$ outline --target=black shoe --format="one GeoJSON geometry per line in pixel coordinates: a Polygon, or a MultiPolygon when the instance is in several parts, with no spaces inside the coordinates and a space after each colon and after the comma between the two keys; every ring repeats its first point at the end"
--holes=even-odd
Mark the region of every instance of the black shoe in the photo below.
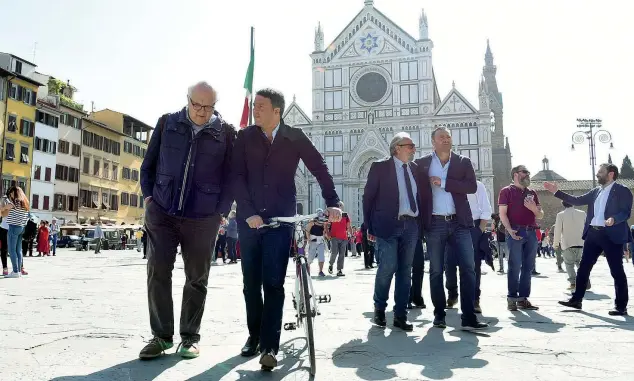
{"type": "Polygon", "coordinates": [[[447,326],[446,324],[445,317],[435,317],[433,322],[433,326],[437,328],[446,328],[447,326]]]}
{"type": "Polygon", "coordinates": [[[259,352],[259,338],[254,338],[256,337],[249,336],[248,340],[247,341],[241,350],[241,355],[245,357],[251,357],[255,355],[259,352]]]}
{"type": "Polygon", "coordinates": [[[474,331],[483,330],[489,328],[489,324],[480,322],[477,320],[474,321],[470,322],[463,321],[462,324],[462,330],[465,331],[474,331]]]}
{"type": "Polygon", "coordinates": [[[628,316],[627,309],[622,310],[616,309],[610,311],[607,313],[611,316],[628,316]]]}
{"type": "Polygon", "coordinates": [[[582,302],[574,299],[571,299],[567,301],[559,301],[558,303],[561,305],[572,308],[581,310],[582,308],[582,302]]]}
{"type": "Polygon", "coordinates": [[[261,369],[264,371],[272,371],[278,364],[278,362],[276,358],[276,354],[273,351],[269,350],[261,355],[260,361],[261,369]]]}
{"type": "Polygon", "coordinates": [[[370,266],[369,264],[369,268],[372,268],[370,269],[374,268],[374,266],[372,263],[370,266]]]}
{"type": "Polygon", "coordinates": [[[534,276],[538,276],[542,274],[541,273],[534,271],[533,270],[531,274],[534,276]]]}
{"type": "Polygon", "coordinates": [[[374,315],[373,322],[377,325],[381,327],[385,327],[386,326],[386,322],[385,311],[375,310],[374,315]]]}
{"type": "Polygon", "coordinates": [[[337,275],[337,277],[343,277],[346,275],[341,271],[343,270],[338,270],[337,275]]]}
{"type": "Polygon", "coordinates": [[[160,356],[165,353],[164,351],[173,347],[173,341],[168,341],[157,337],[153,337],[150,341],[141,351],[138,357],[142,360],[147,360],[155,358],[160,356]]]}
{"type": "Polygon", "coordinates": [[[393,325],[394,327],[399,328],[405,331],[413,331],[413,326],[412,324],[408,322],[406,317],[401,317],[399,318],[395,317],[393,321],[393,325]]]}
{"type": "Polygon", "coordinates": [[[456,305],[458,301],[458,297],[456,296],[457,297],[449,298],[447,300],[447,309],[451,309],[455,308],[455,304],[456,305]]]}
{"type": "Polygon", "coordinates": [[[332,276],[333,272],[333,265],[329,265],[328,270],[329,274],[331,274],[332,276]]]}

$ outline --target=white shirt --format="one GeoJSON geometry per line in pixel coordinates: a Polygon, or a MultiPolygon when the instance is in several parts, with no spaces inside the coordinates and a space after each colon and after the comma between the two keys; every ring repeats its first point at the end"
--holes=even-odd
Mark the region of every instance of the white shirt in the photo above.
{"type": "Polygon", "coordinates": [[[440,187],[436,186],[432,186],[432,215],[438,215],[447,216],[455,214],[456,212],[452,194],[446,191],[445,188],[447,176],[450,164],[450,159],[444,166],[434,151],[432,154],[432,159],[429,170],[429,176],[437,177],[441,179],[441,183],[440,187]]]}
{"type": "Polygon", "coordinates": [[[565,250],[571,247],[577,246],[581,247],[585,244],[582,238],[586,217],[586,212],[570,207],[557,214],[556,219],[554,233],[554,239],[553,246],[556,247],[560,245],[562,250],[565,250]]]}
{"type": "Polygon", "coordinates": [[[598,194],[595,200],[594,205],[594,216],[590,224],[592,226],[600,226],[604,227],[606,218],[605,217],[605,210],[611,189],[612,189],[614,182],[611,183],[611,184],[601,189],[598,194]]]}
{"type": "Polygon", "coordinates": [[[472,215],[473,220],[491,220],[492,208],[489,199],[487,191],[485,185],[481,181],[477,181],[477,189],[476,193],[467,195],[468,201],[471,209],[472,215]]]}
{"type": "MultiPolygon", "coordinates": [[[[405,173],[403,166],[404,162],[394,156],[393,159],[395,166],[399,195],[399,209],[398,216],[409,215],[407,216],[417,217],[419,213],[418,205],[416,205],[416,213],[412,212],[412,209],[410,203],[405,180],[405,173]]],[[[407,173],[409,177],[413,195],[416,203],[417,187],[410,166],[408,163],[407,168],[407,173]]]]}

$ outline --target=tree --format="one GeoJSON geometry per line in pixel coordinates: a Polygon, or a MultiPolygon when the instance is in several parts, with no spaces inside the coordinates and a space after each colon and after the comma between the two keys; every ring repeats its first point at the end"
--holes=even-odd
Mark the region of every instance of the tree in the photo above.
{"type": "Polygon", "coordinates": [[[634,169],[631,162],[630,157],[626,155],[623,160],[623,162],[620,171],[619,177],[625,179],[634,179],[634,169]]]}
{"type": "Polygon", "coordinates": [[[611,159],[611,154],[609,154],[608,158],[608,162],[609,164],[613,164],[612,157],[611,159]]]}

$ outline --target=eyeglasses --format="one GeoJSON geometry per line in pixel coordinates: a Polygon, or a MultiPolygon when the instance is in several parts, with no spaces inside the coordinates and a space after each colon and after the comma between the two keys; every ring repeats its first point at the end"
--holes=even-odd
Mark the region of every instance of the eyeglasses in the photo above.
{"type": "Polygon", "coordinates": [[[192,97],[188,97],[190,104],[191,102],[192,107],[195,111],[199,111],[202,109],[206,112],[210,112],[214,110],[215,108],[215,104],[211,105],[203,105],[195,102],[190,98],[192,97]]]}
{"type": "Polygon", "coordinates": [[[527,174],[525,175],[530,175],[530,172],[527,170],[522,170],[518,171],[518,173],[527,174]]]}
{"type": "Polygon", "coordinates": [[[411,149],[415,149],[415,144],[411,143],[413,144],[398,144],[399,147],[409,147],[411,149]]]}

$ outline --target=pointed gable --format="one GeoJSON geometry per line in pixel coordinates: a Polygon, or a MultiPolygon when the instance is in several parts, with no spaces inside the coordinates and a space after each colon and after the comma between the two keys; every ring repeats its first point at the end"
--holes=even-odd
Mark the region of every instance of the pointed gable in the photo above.
{"type": "Polygon", "coordinates": [[[387,17],[372,6],[365,6],[323,52],[315,52],[321,54],[326,62],[330,62],[334,59],[340,58],[365,57],[374,55],[404,53],[413,53],[417,40],[387,17]]]}
{"type": "Polygon", "coordinates": [[[283,117],[285,123],[290,126],[296,126],[311,125],[312,123],[310,119],[307,115],[296,102],[295,97],[292,102],[285,111],[283,117]]]}
{"type": "Polygon", "coordinates": [[[436,116],[453,115],[477,114],[476,108],[472,106],[460,92],[454,87],[449,93],[443,100],[440,104],[435,113],[436,116]]]}
{"type": "Polygon", "coordinates": [[[352,149],[350,153],[350,158],[356,158],[358,157],[367,151],[377,151],[383,153],[383,155],[389,155],[389,146],[384,138],[379,134],[378,130],[371,129],[365,131],[359,138],[356,144],[352,149]]]}

